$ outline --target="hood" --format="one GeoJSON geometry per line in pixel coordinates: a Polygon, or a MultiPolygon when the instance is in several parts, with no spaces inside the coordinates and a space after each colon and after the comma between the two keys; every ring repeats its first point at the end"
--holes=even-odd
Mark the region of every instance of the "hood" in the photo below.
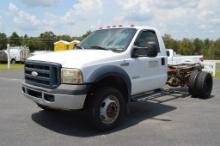
{"type": "Polygon", "coordinates": [[[58,52],[54,52],[45,54],[38,55],[28,58],[28,60],[39,61],[49,62],[58,63],[62,65],[63,67],[67,67],[71,68],[71,67],[75,68],[75,67],[79,68],[89,63],[91,64],[97,62],[104,61],[110,57],[112,57],[117,55],[119,54],[111,51],[101,50],[90,50],[86,49],[88,50],[74,50],[58,52]]]}

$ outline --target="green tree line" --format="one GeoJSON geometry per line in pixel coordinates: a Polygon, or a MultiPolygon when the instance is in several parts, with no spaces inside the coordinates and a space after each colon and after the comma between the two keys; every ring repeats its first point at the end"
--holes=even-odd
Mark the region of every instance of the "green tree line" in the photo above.
{"type": "Polygon", "coordinates": [[[220,59],[220,38],[216,40],[204,39],[194,38],[196,39],[190,39],[184,38],[181,40],[179,40],[173,39],[171,35],[165,34],[163,37],[163,38],[166,48],[170,48],[175,50],[178,54],[187,55],[199,55],[203,54],[204,58],[207,59],[220,59]]]}
{"type": "Polygon", "coordinates": [[[41,50],[53,50],[54,46],[54,42],[58,41],[59,40],[71,41],[76,40],[82,40],[86,37],[92,32],[89,31],[87,32],[83,35],[79,37],[72,37],[68,35],[56,35],[52,32],[51,31],[42,33],[37,37],[31,37],[27,35],[21,36],[20,36],[15,32],[13,32],[10,36],[6,37],[8,36],[4,33],[0,33],[0,50],[6,49],[7,48],[7,44],[10,44],[10,46],[25,46],[29,47],[30,51],[41,50]]]}
{"type": "MultiPolygon", "coordinates": [[[[8,36],[4,33],[0,33],[0,50],[5,49],[6,49],[8,43],[12,46],[28,46],[31,51],[40,50],[53,50],[54,46],[54,42],[55,42],[59,40],[71,41],[76,39],[81,41],[91,33],[90,31],[86,32],[86,33],[79,37],[74,37],[67,35],[56,35],[52,32],[51,31],[42,33],[37,37],[31,37],[27,35],[21,36],[20,36],[15,32],[14,32],[9,36],[8,36]]],[[[220,38],[216,40],[206,39],[201,39],[197,38],[193,39],[184,38],[180,40],[174,39],[171,35],[167,34],[166,33],[163,37],[163,38],[166,48],[170,48],[173,49],[178,53],[184,55],[198,55],[203,54],[206,60],[207,59],[220,59],[220,38]]]]}

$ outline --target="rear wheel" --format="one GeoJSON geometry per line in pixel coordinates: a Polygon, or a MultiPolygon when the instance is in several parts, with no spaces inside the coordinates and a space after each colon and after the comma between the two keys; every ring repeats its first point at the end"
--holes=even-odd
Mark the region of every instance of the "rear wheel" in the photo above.
{"type": "Polygon", "coordinates": [[[188,90],[189,94],[193,97],[197,97],[198,96],[198,92],[196,88],[196,84],[198,76],[200,73],[200,72],[196,70],[194,71],[190,74],[188,86],[188,90]]]}
{"type": "Polygon", "coordinates": [[[112,129],[116,127],[121,123],[124,118],[126,110],[125,101],[123,96],[120,91],[114,88],[108,87],[104,87],[106,88],[101,88],[96,91],[93,97],[92,96],[89,105],[89,113],[90,119],[95,128],[101,131],[107,131],[112,129]]]}
{"type": "Polygon", "coordinates": [[[206,72],[201,72],[198,77],[196,84],[197,93],[199,98],[204,99],[205,99],[210,97],[213,85],[213,81],[212,76],[210,73],[206,72]]]}

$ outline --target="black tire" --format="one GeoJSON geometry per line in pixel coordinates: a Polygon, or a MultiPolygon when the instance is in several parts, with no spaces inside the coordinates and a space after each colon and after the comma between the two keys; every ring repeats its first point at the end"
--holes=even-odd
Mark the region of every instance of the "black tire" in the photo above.
{"type": "Polygon", "coordinates": [[[194,71],[190,74],[188,86],[188,90],[189,94],[193,97],[197,97],[198,96],[198,92],[196,88],[196,84],[198,77],[200,73],[200,72],[196,70],[194,71]]]}
{"type": "Polygon", "coordinates": [[[207,72],[201,72],[198,76],[198,78],[196,84],[196,88],[198,92],[197,93],[199,98],[204,99],[206,99],[210,97],[212,91],[213,83],[213,79],[211,74],[207,72]]]}
{"type": "Polygon", "coordinates": [[[93,97],[87,97],[91,99],[88,104],[89,114],[90,120],[92,124],[97,130],[102,131],[108,131],[113,129],[117,127],[123,120],[125,116],[126,110],[126,106],[124,98],[120,91],[114,88],[110,87],[99,88],[94,94],[93,97]],[[109,106],[107,107],[106,112],[106,117],[109,113],[110,116],[108,117],[112,118],[110,114],[114,113],[113,114],[114,118],[115,119],[108,123],[104,120],[106,120],[105,116],[101,115],[101,109],[105,107],[103,106],[109,106]],[[103,102],[109,98],[109,97],[113,98],[114,96],[114,100],[117,100],[117,102],[115,101],[109,104],[109,105],[105,102],[103,102]],[[116,103],[120,106],[115,106],[116,104],[116,103]],[[116,111],[116,113],[118,114],[114,115],[116,111]],[[109,108],[110,105],[112,106],[109,108]],[[109,109],[111,110],[108,112],[109,109]],[[112,105],[113,103],[114,107],[112,105]]]}
{"type": "Polygon", "coordinates": [[[15,64],[16,62],[15,58],[14,60],[13,58],[11,61],[11,64],[15,64]]]}

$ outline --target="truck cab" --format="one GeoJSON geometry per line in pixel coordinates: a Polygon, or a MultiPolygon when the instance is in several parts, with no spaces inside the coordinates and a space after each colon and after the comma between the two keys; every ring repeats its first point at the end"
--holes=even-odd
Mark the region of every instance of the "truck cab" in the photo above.
{"type": "Polygon", "coordinates": [[[167,78],[167,56],[165,47],[161,36],[158,30],[152,27],[130,26],[114,26],[99,29],[93,32],[77,46],[75,50],[56,52],[30,57],[25,64],[25,80],[22,86],[22,90],[24,95],[36,103],[37,105],[46,110],[56,109],[61,110],[86,110],[92,122],[97,129],[102,130],[109,130],[117,126],[122,120],[125,114],[126,109],[126,105],[139,95],[162,88],[166,84],[167,78]]]}

